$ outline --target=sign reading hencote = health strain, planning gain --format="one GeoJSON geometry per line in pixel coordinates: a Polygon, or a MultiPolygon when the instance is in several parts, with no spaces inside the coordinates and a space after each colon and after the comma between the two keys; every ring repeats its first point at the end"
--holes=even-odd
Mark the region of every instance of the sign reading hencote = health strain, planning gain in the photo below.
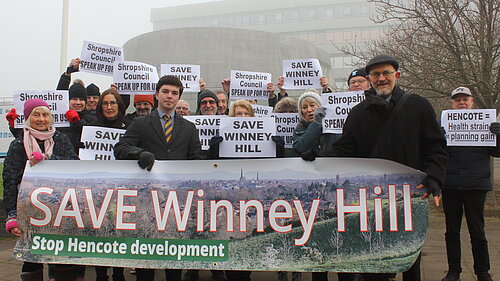
{"type": "Polygon", "coordinates": [[[82,161],[44,161],[32,167],[27,166],[19,191],[18,204],[18,220],[22,235],[15,247],[15,258],[36,263],[57,263],[146,268],[175,268],[239,270],[300,271],[372,272],[403,272],[410,267],[418,256],[426,236],[428,206],[426,200],[421,199],[422,192],[415,188],[426,174],[394,162],[379,159],[321,158],[311,162],[296,158],[281,159],[264,159],[177,161],[157,161],[150,172],[139,168],[136,161],[82,161]]]}

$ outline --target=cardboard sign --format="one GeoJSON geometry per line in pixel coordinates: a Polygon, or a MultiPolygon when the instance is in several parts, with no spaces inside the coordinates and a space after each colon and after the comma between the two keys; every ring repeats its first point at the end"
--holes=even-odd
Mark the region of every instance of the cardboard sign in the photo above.
{"type": "Polygon", "coordinates": [[[267,106],[255,104],[251,104],[252,107],[254,111],[255,116],[260,117],[268,117],[272,115],[273,109],[271,106],[267,106]]]}
{"type": "Polygon", "coordinates": [[[275,118],[276,130],[276,136],[282,136],[285,142],[285,148],[292,148],[294,139],[293,134],[298,123],[300,119],[297,113],[272,113],[271,117],[275,118]]]}
{"type": "Polygon", "coordinates": [[[21,234],[14,250],[14,258],[39,263],[54,263],[147,268],[277,271],[386,272],[404,272],[414,263],[423,245],[427,233],[428,201],[420,199],[423,191],[415,188],[426,175],[421,172],[388,160],[351,158],[319,158],[310,163],[298,158],[281,159],[258,159],[186,161],[157,161],[150,172],[139,168],[136,160],[124,161],[43,161],[32,167],[27,166],[20,186],[17,206],[18,222],[21,234]]]}
{"type": "Polygon", "coordinates": [[[161,76],[168,75],[174,75],[180,79],[184,86],[184,92],[200,92],[200,85],[199,83],[201,75],[200,72],[200,65],[176,64],[161,64],[161,76]]]}
{"type": "Polygon", "coordinates": [[[25,123],[24,114],[24,103],[28,100],[36,98],[44,100],[48,104],[54,119],[54,127],[69,127],[70,123],[65,119],[65,114],[69,109],[69,95],[67,90],[30,90],[26,91],[14,91],[13,97],[14,107],[16,109],[16,113],[19,115],[14,124],[14,128],[23,128],[25,123]]]}
{"type": "Polygon", "coordinates": [[[114,82],[117,86],[119,94],[155,94],[156,86],[159,80],[157,71],[155,67],[151,65],[139,62],[127,61],[115,62],[114,67],[114,82]]]}
{"type": "Polygon", "coordinates": [[[364,100],[365,96],[363,91],[357,91],[353,92],[327,93],[322,93],[322,105],[327,108],[326,115],[322,121],[323,133],[331,133],[342,134],[343,126],[348,115],[352,108],[364,100]]]}
{"type": "Polygon", "coordinates": [[[79,156],[80,160],[115,160],[114,153],[114,146],[124,134],[126,130],[120,129],[116,129],[112,128],[89,126],[84,126],[82,130],[81,140],[84,144],[84,147],[79,149],[79,156]]]}
{"type": "Polygon", "coordinates": [[[202,146],[202,150],[209,150],[209,142],[212,137],[221,135],[219,133],[220,122],[221,118],[226,118],[226,115],[199,115],[197,116],[184,116],[184,119],[188,120],[193,123],[194,123],[198,131],[200,141],[202,146]]]}
{"type": "Polygon", "coordinates": [[[228,117],[221,120],[220,133],[223,139],[219,147],[219,157],[236,158],[269,157],[276,157],[276,143],[270,138],[276,134],[276,129],[273,117],[228,117]]]}
{"type": "Polygon", "coordinates": [[[123,48],[121,47],[117,47],[88,41],[84,41],[80,58],[81,60],[80,67],[80,71],[93,73],[111,76],[113,76],[113,66],[116,61],[124,61],[123,48]]]}
{"type": "Polygon", "coordinates": [[[230,85],[230,92],[229,99],[268,99],[269,93],[267,90],[267,84],[272,82],[270,73],[253,72],[245,71],[231,70],[230,85]]]}
{"type": "Polygon", "coordinates": [[[496,135],[491,133],[489,129],[490,124],[496,121],[496,109],[473,109],[469,110],[446,110],[441,113],[441,125],[445,130],[445,134],[448,146],[496,146],[496,135]]]}
{"type": "Polygon", "coordinates": [[[283,60],[283,71],[284,83],[283,88],[291,90],[298,89],[307,89],[312,88],[317,89],[321,89],[320,78],[323,76],[321,67],[318,59],[294,59],[292,60],[283,60]]]}

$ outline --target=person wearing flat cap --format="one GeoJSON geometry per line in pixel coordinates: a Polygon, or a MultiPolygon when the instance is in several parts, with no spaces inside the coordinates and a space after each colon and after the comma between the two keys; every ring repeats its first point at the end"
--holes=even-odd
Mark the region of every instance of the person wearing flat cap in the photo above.
{"type": "MultiPolygon", "coordinates": [[[[489,128],[491,133],[497,136],[497,145],[493,147],[469,146],[447,146],[449,160],[446,169],[446,176],[442,190],[443,209],[445,216],[446,231],[445,236],[448,265],[448,273],[441,281],[459,281],[462,270],[461,263],[461,254],[460,231],[464,213],[466,219],[470,237],[473,261],[473,267],[478,281],[491,281],[492,279],[489,273],[490,265],[488,247],[484,227],[484,209],[487,192],[492,190],[490,156],[500,157],[499,137],[500,133],[500,123],[492,122],[489,128]]],[[[471,90],[466,87],[458,87],[451,92],[451,109],[459,110],[473,109],[474,101],[471,90]]]]}
{"type": "MultiPolygon", "coordinates": [[[[417,188],[423,194],[422,198],[427,198],[430,194],[434,195],[435,203],[439,204],[440,189],[444,180],[447,158],[445,139],[438,124],[434,110],[428,100],[416,94],[408,94],[396,84],[400,76],[398,60],[390,55],[383,54],[374,57],[367,63],[365,70],[369,78],[371,88],[365,91],[366,99],[352,109],[344,124],[342,137],[333,144],[331,156],[346,157],[381,158],[394,161],[425,172],[427,176],[417,188]]],[[[403,273],[403,281],[420,281],[420,254],[413,266],[408,271],[403,273]]],[[[376,274],[368,274],[363,274],[364,280],[393,280],[395,273],[391,274],[380,273],[376,274]]]]}

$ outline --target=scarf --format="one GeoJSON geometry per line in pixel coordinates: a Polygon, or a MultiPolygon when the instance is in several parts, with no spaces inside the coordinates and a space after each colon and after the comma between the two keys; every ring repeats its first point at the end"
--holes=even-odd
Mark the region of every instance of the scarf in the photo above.
{"type": "Polygon", "coordinates": [[[24,146],[26,154],[28,159],[32,156],[33,152],[37,152],[42,153],[41,149],[37,142],[37,139],[43,141],[44,141],[44,147],[47,158],[52,154],[54,145],[53,134],[54,136],[55,130],[52,125],[48,131],[39,131],[27,125],[23,128],[24,132],[24,146]]]}

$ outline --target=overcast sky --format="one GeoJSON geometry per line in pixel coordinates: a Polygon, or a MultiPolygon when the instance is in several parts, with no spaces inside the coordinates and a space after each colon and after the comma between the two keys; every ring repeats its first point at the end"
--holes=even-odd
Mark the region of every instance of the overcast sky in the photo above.
{"type": "MultiPolygon", "coordinates": [[[[2,45],[0,43],[0,61],[4,64],[0,68],[0,96],[12,96],[12,90],[38,90],[55,89],[60,75],[60,52],[62,0],[29,0],[25,1],[3,1],[0,19],[2,45]]],[[[83,42],[85,40],[116,46],[121,46],[130,39],[138,35],[152,31],[152,24],[150,20],[150,10],[153,8],[207,1],[201,0],[144,0],[140,1],[128,0],[70,0],[69,11],[69,38],[67,63],[73,58],[80,56],[83,42]]],[[[106,89],[112,81],[111,77],[85,73],[77,73],[72,79],[79,78],[87,83],[94,82],[102,89],[106,89]]]]}

